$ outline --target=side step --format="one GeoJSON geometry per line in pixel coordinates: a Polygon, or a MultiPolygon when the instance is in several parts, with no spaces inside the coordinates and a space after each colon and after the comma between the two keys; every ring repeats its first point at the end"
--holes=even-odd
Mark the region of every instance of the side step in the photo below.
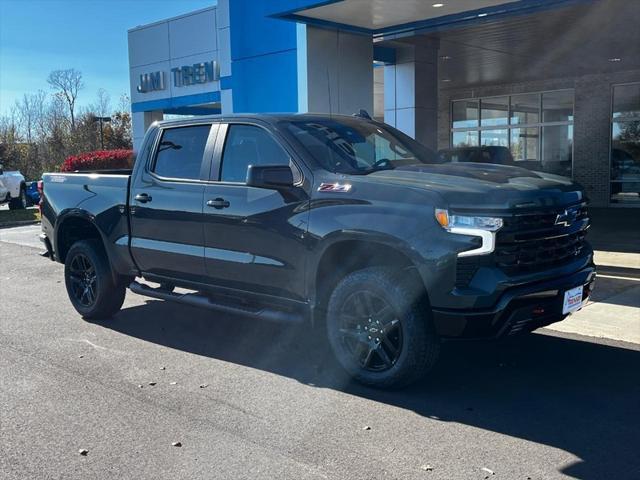
{"type": "Polygon", "coordinates": [[[172,301],[197,307],[268,321],[282,323],[302,323],[306,320],[304,314],[293,311],[286,311],[260,307],[255,309],[242,305],[236,305],[229,303],[225,303],[203,294],[199,293],[177,293],[159,288],[155,288],[133,281],[128,288],[134,293],[163,300],[172,301]]]}

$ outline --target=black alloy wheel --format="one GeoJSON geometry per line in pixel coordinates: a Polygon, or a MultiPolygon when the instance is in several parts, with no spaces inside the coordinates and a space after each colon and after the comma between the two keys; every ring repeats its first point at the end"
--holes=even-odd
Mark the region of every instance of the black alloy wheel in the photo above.
{"type": "Polygon", "coordinates": [[[327,303],[326,328],[328,341],[338,363],[353,378],[361,383],[379,388],[398,388],[419,380],[435,363],[439,355],[440,342],[432,324],[430,307],[425,296],[421,280],[410,272],[400,271],[387,267],[369,267],[348,274],[337,284],[327,303]]]}
{"type": "Polygon", "coordinates": [[[88,239],[75,242],[69,250],[65,259],[65,284],[71,303],[84,319],[104,319],[112,317],[122,306],[125,298],[127,279],[113,274],[107,255],[101,242],[97,239],[88,239]]]}
{"type": "Polygon", "coordinates": [[[95,267],[89,258],[83,253],[79,252],[74,255],[69,264],[69,278],[71,286],[70,293],[78,304],[88,308],[94,305],[97,295],[97,276],[95,267]]]}
{"type": "Polygon", "coordinates": [[[403,342],[401,323],[391,305],[383,298],[371,291],[364,290],[353,293],[347,298],[339,315],[341,340],[346,349],[351,353],[354,361],[367,371],[380,372],[390,369],[397,361],[402,350],[403,342]]]}

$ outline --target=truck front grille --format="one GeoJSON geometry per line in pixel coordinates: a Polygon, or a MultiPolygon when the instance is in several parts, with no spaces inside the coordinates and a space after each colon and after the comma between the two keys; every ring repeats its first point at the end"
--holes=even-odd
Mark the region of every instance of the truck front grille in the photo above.
{"type": "Polygon", "coordinates": [[[585,238],[589,223],[588,213],[585,204],[578,204],[550,211],[525,213],[504,218],[504,225],[497,235],[496,249],[494,255],[497,266],[508,274],[531,273],[567,263],[579,256],[585,247],[585,238]]]}

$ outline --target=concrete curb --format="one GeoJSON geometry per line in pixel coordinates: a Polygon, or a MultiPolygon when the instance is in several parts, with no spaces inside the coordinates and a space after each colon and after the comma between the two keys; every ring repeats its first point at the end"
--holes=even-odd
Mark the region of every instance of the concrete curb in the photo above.
{"type": "Polygon", "coordinates": [[[0,229],[11,228],[13,227],[24,226],[40,224],[42,222],[38,220],[24,220],[22,221],[18,221],[8,222],[0,224],[0,229]]]}

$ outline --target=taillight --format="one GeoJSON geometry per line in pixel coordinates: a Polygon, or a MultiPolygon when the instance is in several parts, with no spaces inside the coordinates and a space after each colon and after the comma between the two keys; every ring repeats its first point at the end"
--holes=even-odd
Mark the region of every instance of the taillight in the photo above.
{"type": "Polygon", "coordinates": [[[39,194],[39,198],[38,207],[41,215],[42,213],[43,196],[44,192],[44,185],[43,180],[38,180],[37,183],[37,190],[39,194]]]}

